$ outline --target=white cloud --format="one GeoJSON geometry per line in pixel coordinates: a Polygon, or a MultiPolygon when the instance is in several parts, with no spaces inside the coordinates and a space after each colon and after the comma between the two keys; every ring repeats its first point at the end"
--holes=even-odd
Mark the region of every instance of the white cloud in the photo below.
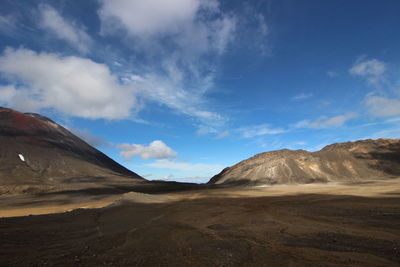
{"type": "Polygon", "coordinates": [[[88,118],[100,118],[115,119],[128,117],[132,108],[141,109],[143,105],[136,104],[134,94],[148,101],[164,105],[179,113],[199,119],[204,124],[217,126],[225,123],[226,118],[215,112],[208,110],[202,95],[202,90],[184,90],[182,85],[179,81],[175,83],[172,79],[164,78],[158,75],[150,74],[142,76],[134,75],[127,77],[122,77],[123,85],[118,82],[118,77],[112,74],[107,65],[97,63],[85,58],[75,57],[63,57],[57,54],[45,53],[36,53],[30,50],[22,49],[14,50],[8,48],[0,58],[0,70],[13,84],[22,83],[18,88],[11,85],[1,87],[2,93],[0,101],[23,110],[36,110],[42,108],[54,108],[66,114],[88,118]]]}
{"type": "Polygon", "coordinates": [[[222,139],[229,136],[230,134],[230,132],[226,130],[218,134],[215,138],[216,139],[222,139]]]}
{"type": "Polygon", "coordinates": [[[384,79],[384,74],[386,70],[386,66],[385,63],[376,59],[371,59],[369,60],[359,60],[355,62],[355,63],[349,71],[350,73],[351,74],[355,76],[359,76],[367,80],[368,83],[373,86],[378,86],[384,79]]]}
{"type": "Polygon", "coordinates": [[[0,86],[0,104],[5,106],[9,106],[22,111],[36,111],[40,109],[41,105],[38,101],[34,101],[31,97],[31,93],[27,89],[23,88],[17,88],[13,85],[7,85],[5,86],[0,86]]]}
{"type": "Polygon", "coordinates": [[[314,95],[311,93],[301,93],[292,97],[292,100],[304,100],[312,97],[314,95]]]}
{"type": "Polygon", "coordinates": [[[368,108],[370,113],[375,116],[382,117],[387,117],[400,115],[400,99],[388,98],[372,95],[367,95],[367,96],[364,101],[364,105],[368,108]]]}
{"type": "Polygon", "coordinates": [[[100,18],[102,19],[103,27],[125,27],[128,32],[133,35],[146,36],[157,35],[161,33],[177,33],[182,24],[190,22],[191,23],[200,5],[200,2],[196,0],[171,0],[167,1],[151,0],[137,0],[133,1],[129,0],[117,0],[109,1],[101,0],[101,8],[99,11],[100,18]]]}
{"type": "Polygon", "coordinates": [[[134,83],[140,96],[146,99],[166,106],[179,113],[199,119],[200,123],[214,126],[225,122],[226,118],[208,108],[205,93],[213,87],[214,75],[219,58],[234,39],[236,22],[234,17],[221,11],[217,0],[171,0],[167,1],[157,0],[121,0],[109,1],[101,0],[99,14],[103,34],[116,35],[125,39],[134,53],[143,55],[137,70],[132,71],[133,76],[125,77],[126,81],[134,83]]]}
{"type": "Polygon", "coordinates": [[[86,32],[83,27],[77,26],[75,22],[69,21],[64,18],[53,8],[47,5],[41,5],[39,9],[40,9],[40,26],[44,29],[49,31],[58,38],[66,41],[72,46],[82,53],[88,53],[92,41],[90,37],[86,32]]]}
{"type": "Polygon", "coordinates": [[[372,117],[391,117],[400,115],[400,99],[398,96],[400,92],[395,81],[391,76],[387,75],[387,66],[384,62],[375,59],[359,61],[350,69],[350,73],[363,77],[371,85],[378,91],[367,93],[362,103],[372,117]]]}
{"type": "Polygon", "coordinates": [[[0,86],[0,101],[2,104],[7,103],[13,102],[12,101],[12,99],[14,99],[17,92],[14,86],[12,85],[8,85],[4,86],[0,86]]]}
{"type": "Polygon", "coordinates": [[[349,120],[358,116],[357,113],[351,112],[345,113],[347,114],[332,117],[322,116],[316,120],[314,121],[304,120],[300,121],[294,125],[294,128],[326,128],[342,126],[345,122],[349,120]]]}
{"type": "Polygon", "coordinates": [[[224,166],[213,164],[193,163],[181,162],[177,162],[173,160],[165,159],[159,159],[161,160],[156,160],[155,162],[147,164],[146,165],[151,167],[163,169],[170,169],[182,171],[202,171],[206,170],[209,172],[213,173],[217,173],[221,171],[224,167],[224,166]]]}
{"type": "Polygon", "coordinates": [[[120,155],[126,160],[130,160],[134,157],[139,156],[143,159],[147,160],[148,159],[153,159],[151,158],[160,159],[173,158],[177,157],[178,153],[173,150],[172,148],[168,147],[165,143],[160,140],[155,140],[148,145],[134,144],[121,144],[116,147],[121,150],[120,155]]]}
{"type": "Polygon", "coordinates": [[[208,125],[199,125],[197,131],[195,132],[199,135],[201,135],[214,134],[218,132],[218,130],[213,127],[212,127],[208,125]]]}
{"type": "MultiPolygon", "coordinates": [[[[115,35],[123,39],[133,52],[141,55],[141,59],[136,69],[131,71],[131,77],[123,77],[124,82],[133,83],[140,97],[165,106],[179,113],[196,118],[203,125],[217,129],[221,127],[228,119],[215,111],[210,109],[205,94],[214,87],[214,81],[220,56],[226,53],[235,39],[239,18],[237,14],[225,12],[221,9],[218,0],[171,0],[167,1],[159,0],[117,0],[111,1],[99,0],[100,8],[98,12],[101,23],[101,34],[106,35],[115,35]]],[[[265,17],[256,11],[254,17],[242,19],[247,26],[246,21],[256,22],[252,29],[260,39],[256,40],[264,46],[266,42],[264,38],[268,35],[270,30],[265,17]]]]}
{"type": "Polygon", "coordinates": [[[382,75],[385,71],[385,64],[382,62],[376,59],[370,59],[372,60],[367,60],[356,62],[350,70],[350,73],[354,75],[367,76],[371,75],[373,76],[377,76],[382,75]]]}
{"type": "Polygon", "coordinates": [[[201,54],[211,50],[220,54],[224,52],[225,48],[230,41],[235,28],[235,20],[230,16],[224,14],[220,11],[218,1],[214,0],[200,1],[202,0],[171,0],[167,1],[159,0],[116,0],[110,1],[100,0],[101,7],[98,13],[102,23],[102,31],[107,34],[114,34],[119,31],[123,30],[130,36],[141,40],[152,41],[167,37],[172,37],[173,42],[179,47],[193,53],[196,51],[201,54]]]}
{"type": "Polygon", "coordinates": [[[65,57],[56,54],[46,53],[37,53],[33,51],[24,49],[6,49],[0,57],[0,71],[6,79],[15,85],[2,86],[1,90],[6,93],[0,95],[0,101],[21,110],[35,110],[43,108],[52,108],[65,114],[81,117],[94,119],[98,118],[115,119],[128,117],[135,103],[135,99],[130,89],[119,84],[116,77],[112,74],[107,66],[88,59],[73,56],[65,57]]]}
{"type": "Polygon", "coordinates": [[[251,126],[239,128],[238,131],[242,133],[241,134],[243,138],[252,138],[258,136],[267,135],[271,135],[283,133],[285,132],[285,130],[280,128],[269,128],[271,127],[267,124],[263,124],[259,125],[251,126]]]}
{"type": "Polygon", "coordinates": [[[99,11],[99,15],[102,23],[102,30],[108,34],[115,34],[116,31],[123,29],[131,36],[146,40],[157,39],[160,37],[173,36],[176,42],[182,44],[188,44],[192,40],[196,41],[193,48],[202,49],[212,48],[218,51],[222,52],[230,39],[235,27],[235,20],[231,17],[222,13],[219,8],[219,4],[217,0],[171,0],[167,1],[159,0],[119,0],[109,1],[101,0],[101,7],[99,11]]]}
{"type": "Polygon", "coordinates": [[[199,135],[206,135],[210,134],[215,136],[213,137],[216,139],[222,139],[229,136],[230,134],[230,132],[228,130],[222,131],[218,129],[208,125],[199,125],[197,131],[195,132],[199,135]]]}
{"type": "Polygon", "coordinates": [[[309,128],[311,123],[310,124],[310,120],[303,120],[299,121],[293,125],[293,128],[309,128]]]}

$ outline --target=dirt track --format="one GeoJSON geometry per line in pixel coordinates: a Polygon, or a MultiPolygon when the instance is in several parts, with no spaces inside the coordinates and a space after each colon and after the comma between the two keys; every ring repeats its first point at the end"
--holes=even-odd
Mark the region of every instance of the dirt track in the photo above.
{"type": "Polygon", "coordinates": [[[45,265],[72,266],[133,266],[328,266],[400,266],[400,179],[382,182],[347,185],[326,185],[292,186],[203,190],[151,196],[138,193],[130,193],[108,208],[80,210],[59,214],[0,219],[0,266],[41,266],[45,265]]]}

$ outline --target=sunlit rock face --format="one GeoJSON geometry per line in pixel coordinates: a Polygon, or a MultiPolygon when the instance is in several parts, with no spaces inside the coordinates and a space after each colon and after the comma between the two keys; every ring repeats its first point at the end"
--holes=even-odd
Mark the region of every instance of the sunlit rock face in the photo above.
{"type": "Polygon", "coordinates": [[[400,139],[379,139],[377,140],[366,140],[351,142],[333,144],[325,147],[321,150],[316,152],[310,152],[302,150],[290,150],[286,149],[282,150],[258,154],[231,167],[225,169],[210,180],[209,183],[214,184],[227,184],[231,183],[246,184],[288,184],[322,182],[359,181],[373,179],[391,178],[400,176],[400,139]]]}
{"type": "Polygon", "coordinates": [[[86,183],[106,183],[124,179],[143,179],[135,173],[125,168],[79,138],[63,127],[51,120],[38,114],[30,113],[23,113],[7,108],[0,108],[0,184],[3,190],[18,190],[28,186],[32,186],[44,188],[55,188],[66,187],[86,183]]]}

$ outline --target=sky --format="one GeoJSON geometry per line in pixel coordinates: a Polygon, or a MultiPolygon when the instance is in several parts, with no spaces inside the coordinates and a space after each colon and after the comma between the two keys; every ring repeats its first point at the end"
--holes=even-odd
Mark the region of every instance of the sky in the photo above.
{"type": "Polygon", "coordinates": [[[37,112],[56,121],[121,164],[149,180],[184,181],[198,183],[206,182],[224,168],[259,153],[286,148],[316,151],[331,143],[373,138],[400,138],[400,1],[396,0],[303,0],[108,0],[0,0],[0,105],[26,112],[37,112]]]}

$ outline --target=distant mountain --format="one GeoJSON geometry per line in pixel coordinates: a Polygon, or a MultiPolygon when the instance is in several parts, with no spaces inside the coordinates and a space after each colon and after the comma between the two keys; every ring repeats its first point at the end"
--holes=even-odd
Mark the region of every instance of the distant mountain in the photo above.
{"type": "Polygon", "coordinates": [[[320,182],[341,181],[361,181],[367,179],[375,179],[400,177],[400,139],[380,139],[376,140],[366,140],[328,145],[321,150],[316,152],[310,152],[302,150],[290,150],[286,149],[282,150],[258,154],[231,167],[226,168],[220,173],[211,178],[208,184],[290,184],[320,182]]]}
{"type": "Polygon", "coordinates": [[[145,181],[142,177],[122,166],[85,142],[60,125],[49,119],[38,114],[30,113],[23,113],[10,109],[0,107],[0,192],[10,193],[35,189],[40,190],[55,188],[62,188],[87,187],[92,184],[101,185],[115,184],[136,181],[145,181]]]}

